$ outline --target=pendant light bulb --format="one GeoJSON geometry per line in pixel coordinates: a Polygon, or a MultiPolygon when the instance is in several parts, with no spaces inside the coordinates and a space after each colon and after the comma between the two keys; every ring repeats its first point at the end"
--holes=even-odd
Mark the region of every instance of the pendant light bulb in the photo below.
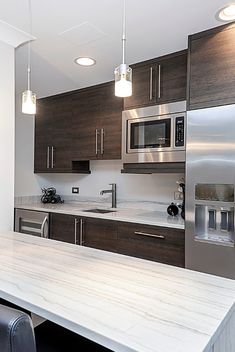
{"type": "Polygon", "coordinates": [[[132,72],[131,68],[127,65],[125,64],[121,64],[120,66],[115,69],[115,96],[122,97],[128,97],[132,95],[132,72]]]}
{"type": "Polygon", "coordinates": [[[36,114],[36,94],[34,93],[30,90],[27,90],[22,93],[22,113],[29,114],[36,114]]]}
{"type": "MultiPolygon", "coordinates": [[[[28,45],[28,59],[27,78],[27,90],[22,93],[22,113],[29,114],[35,114],[36,112],[36,94],[32,92],[30,88],[31,86],[31,43],[29,40],[28,45]]],[[[29,16],[30,30],[30,34],[32,34],[32,17],[31,4],[31,0],[29,0],[29,16]]]]}
{"type": "Polygon", "coordinates": [[[123,25],[122,46],[122,64],[121,64],[116,68],[114,72],[115,78],[115,96],[122,97],[128,97],[132,95],[132,69],[126,64],[125,63],[125,54],[126,38],[125,29],[126,25],[125,4],[125,0],[123,2],[123,25]]]}

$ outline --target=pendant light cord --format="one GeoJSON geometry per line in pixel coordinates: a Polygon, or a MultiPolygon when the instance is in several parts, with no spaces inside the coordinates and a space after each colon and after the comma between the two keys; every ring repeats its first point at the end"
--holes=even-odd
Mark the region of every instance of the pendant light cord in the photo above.
{"type": "MultiPolygon", "coordinates": [[[[30,90],[31,86],[31,38],[28,42],[28,66],[27,71],[28,75],[27,76],[27,82],[28,90],[30,90]]],[[[32,15],[31,0],[28,1],[29,15],[29,30],[31,36],[32,34],[32,15]]]]}
{"type": "Polygon", "coordinates": [[[125,64],[125,53],[126,37],[126,0],[123,0],[123,26],[122,43],[122,63],[125,64]]]}

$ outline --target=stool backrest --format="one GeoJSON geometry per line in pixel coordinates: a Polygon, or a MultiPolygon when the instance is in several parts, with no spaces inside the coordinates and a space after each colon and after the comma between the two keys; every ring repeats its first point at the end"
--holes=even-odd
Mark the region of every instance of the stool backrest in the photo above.
{"type": "Polygon", "coordinates": [[[31,319],[27,314],[19,310],[14,309],[0,304],[0,352],[36,352],[36,345],[35,340],[34,331],[31,319]]]}

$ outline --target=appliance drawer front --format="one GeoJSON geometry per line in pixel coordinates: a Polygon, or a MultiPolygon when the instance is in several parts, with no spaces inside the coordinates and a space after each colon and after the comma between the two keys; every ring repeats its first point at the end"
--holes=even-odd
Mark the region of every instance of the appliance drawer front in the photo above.
{"type": "Polygon", "coordinates": [[[49,227],[49,214],[47,213],[35,211],[19,209],[16,209],[15,214],[15,231],[40,237],[48,237],[49,227]]]}

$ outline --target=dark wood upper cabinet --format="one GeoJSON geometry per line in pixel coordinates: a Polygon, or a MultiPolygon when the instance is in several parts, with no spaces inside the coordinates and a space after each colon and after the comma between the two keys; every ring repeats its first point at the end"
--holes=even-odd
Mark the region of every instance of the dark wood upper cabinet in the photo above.
{"type": "Polygon", "coordinates": [[[72,142],[73,140],[72,159],[75,160],[93,160],[97,158],[98,152],[98,133],[100,114],[100,97],[99,90],[92,87],[88,89],[80,90],[73,94],[72,99],[72,142]]]}
{"type": "Polygon", "coordinates": [[[121,159],[121,123],[123,100],[114,96],[114,82],[109,82],[103,84],[79,90],[73,96],[73,154],[73,160],[82,160],[117,159],[121,159]]]}
{"type": "Polygon", "coordinates": [[[229,24],[196,34],[189,37],[189,54],[188,77],[188,108],[189,110],[216,106],[235,103],[235,33],[235,24],[229,24]]]}
{"type": "Polygon", "coordinates": [[[67,93],[40,99],[37,102],[37,113],[35,119],[35,139],[34,162],[34,173],[90,173],[89,168],[89,163],[88,159],[85,161],[73,161],[72,158],[73,136],[72,115],[72,110],[73,94],[67,93]]]}
{"type": "Polygon", "coordinates": [[[187,66],[187,51],[186,50],[143,62],[132,66],[133,70],[133,92],[132,96],[124,99],[124,110],[129,109],[158,104],[174,102],[186,99],[187,66]]]}
{"type": "Polygon", "coordinates": [[[37,102],[37,113],[35,119],[35,138],[34,161],[34,172],[48,172],[51,166],[51,143],[52,139],[51,138],[53,131],[53,119],[54,103],[54,99],[50,98],[43,99],[39,99],[37,102]]]}
{"type": "Polygon", "coordinates": [[[100,126],[100,138],[101,146],[99,158],[104,160],[109,159],[121,159],[121,151],[122,129],[122,117],[123,103],[123,99],[115,96],[114,91],[114,82],[110,82],[103,85],[101,91],[101,103],[100,126]]]}
{"type": "Polygon", "coordinates": [[[34,172],[43,172],[47,173],[62,172],[72,172],[71,146],[72,146],[72,117],[71,104],[72,100],[70,95],[60,95],[37,100],[37,113],[35,119],[35,144],[34,167],[34,172]]]}
{"type": "Polygon", "coordinates": [[[71,122],[72,110],[71,108],[72,104],[72,100],[70,95],[65,95],[63,96],[55,97],[54,102],[53,126],[52,139],[52,157],[53,155],[52,165],[55,170],[66,170],[70,171],[72,169],[71,160],[72,135],[71,122]]]}

